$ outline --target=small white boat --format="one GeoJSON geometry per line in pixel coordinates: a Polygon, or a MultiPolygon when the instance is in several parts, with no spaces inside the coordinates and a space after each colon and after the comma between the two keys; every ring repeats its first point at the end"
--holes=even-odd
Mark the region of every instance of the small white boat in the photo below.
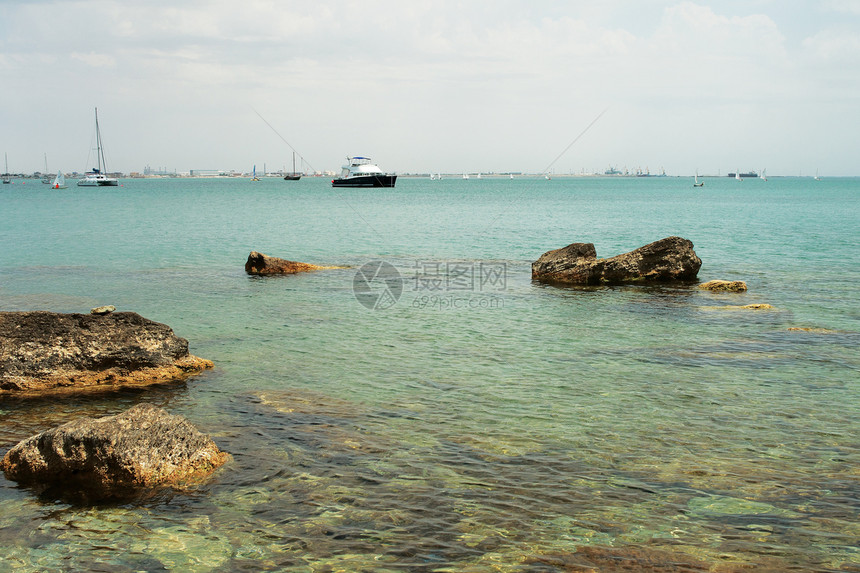
{"type": "Polygon", "coordinates": [[[696,175],[694,177],[694,187],[702,187],[704,184],[704,180],[703,182],[699,182],[698,179],[698,175],[696,172],[696,175]]]}
{"type": "Polygon", "coordinates": [[[397,176],[396,174],[385,173],[367,157],[347,157],[348,164],[342,167],[342,171],[340,176],[332,180],[332,187],[394,187],[397,176]]]}
{"type": "Polygon", "coordinates": [[[61,171],[58,171],[57,175],[53,181],[52,186],[53,189],[65,189],[66,187],[64,175],[61,171]]]}
{"type": "Polygon", "coordinates": [[[96,150],[96,154],[98,167],[84,174],[83,178],[78,180],[77,186],[118,186],[118,179],[105,176],[106,164],[101,139],[97,111],[97,107],[95,110],[96,140],[97,145],[96,150]]]}

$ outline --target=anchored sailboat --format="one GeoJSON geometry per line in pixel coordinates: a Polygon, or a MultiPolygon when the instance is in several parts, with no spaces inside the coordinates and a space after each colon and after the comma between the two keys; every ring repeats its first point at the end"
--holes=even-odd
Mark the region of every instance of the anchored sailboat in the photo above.
{"type": "Polygon", "coordinates": [[[292,153],[293,165],[293,169],[292,173],[285,175],[284,180],[288,180],[292,181],[299,180],[302,174],[296,171],[295,162],[295,152],[292,153]]]}
{"type": "Polygon", "coordinates": [[[51,183],[50,175],[48,173],[48,168],[47,155],[45,152],[45,171],[41,181],[43,182],[41,183],[47,184],[51,183]]]}
{"type": "Polygon", "coordinates": [[[83,179],[78,180],[77,186],[118,186],[118,179],[107,177],[104,172],[107,168],[102,145],[98,120],[97,108],[95,108],[96,141],[97,145],[96,150],[96,155],[98,167],[93,169],[85,174],[83,179]]]}

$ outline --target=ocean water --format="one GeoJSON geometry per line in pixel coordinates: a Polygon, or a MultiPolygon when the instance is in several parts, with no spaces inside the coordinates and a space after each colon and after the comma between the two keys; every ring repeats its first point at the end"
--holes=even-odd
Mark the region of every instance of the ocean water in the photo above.
{"type": "Polygon", "coordinates": [[[35,493],[0,476],[0,569],[14,571],[578,571],[583,570],[860,571],[860,179],[771,178],[765,181],[709,178],[701,189],[688,178],[421,179],[400,177],[396,189],[334,190],[326,179],[202,179],[122,180],[122,187],[51,189],[34,180],[0,188],[0,309],[82,312],[107,303],[169,325],[190,343],[192,353],[214,361],[216,369],[175,384],[64,399],[0,399],[0,456],[23,438],[76,417],[111,415],[144,401],[185,416],[234,458],[205,483],[120,504],[86,505],[35,493]],[[600,257],[614,256],[672,234],[690,239],[703,262],[699,279],[745,280],[747,293],[709,293],[688,285],[557,288],[531,282],[530,264],[544,252],[575,242],[593,242],[600,257]],[[337,268],[293,276],[250,278],[242,267],[250,251],[337,268]],[[397,281],[366,281],[380,268],[397,281]],[[773,305],[764,311],[740,308],[756,302],[773,305]]]}

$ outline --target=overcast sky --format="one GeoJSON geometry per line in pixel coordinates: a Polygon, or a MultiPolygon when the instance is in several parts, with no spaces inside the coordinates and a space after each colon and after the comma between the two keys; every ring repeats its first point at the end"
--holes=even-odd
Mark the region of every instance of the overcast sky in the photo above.
{"type": "Polygon", "coordinates": [[[392,1],[273,0],[217,1],[0,0],[0,150],[7,152],[10,172],[30,172],[47,170],[82,171],[93,166],[94,111],[97,106],[109,169],[127,172],[159,167],[170,170],[291,168],[291,150],[276,131],[317,170],[338,170],[347,155],[369,155],[385,170],[405,172],[542,172],[582,131],[587,130],[551,168],[557,173],[629,168],[683,174],[767,169],[768,175],[860,175],[860,0],[696,0],[474,0],[392,1]]]}

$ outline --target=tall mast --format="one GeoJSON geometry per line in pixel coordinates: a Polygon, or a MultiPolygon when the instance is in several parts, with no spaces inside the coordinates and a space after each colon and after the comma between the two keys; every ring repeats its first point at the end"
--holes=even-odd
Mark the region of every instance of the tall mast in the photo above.
{"type": "Polygon", "coordinates": [[[99,171],[101,173],[103,173],[102,168],[102,154],[100,136],[100,132],[98,122],[97,108],[95,108],[95,122],[96,126],[97,148],[97,159],[99,171]]]}

